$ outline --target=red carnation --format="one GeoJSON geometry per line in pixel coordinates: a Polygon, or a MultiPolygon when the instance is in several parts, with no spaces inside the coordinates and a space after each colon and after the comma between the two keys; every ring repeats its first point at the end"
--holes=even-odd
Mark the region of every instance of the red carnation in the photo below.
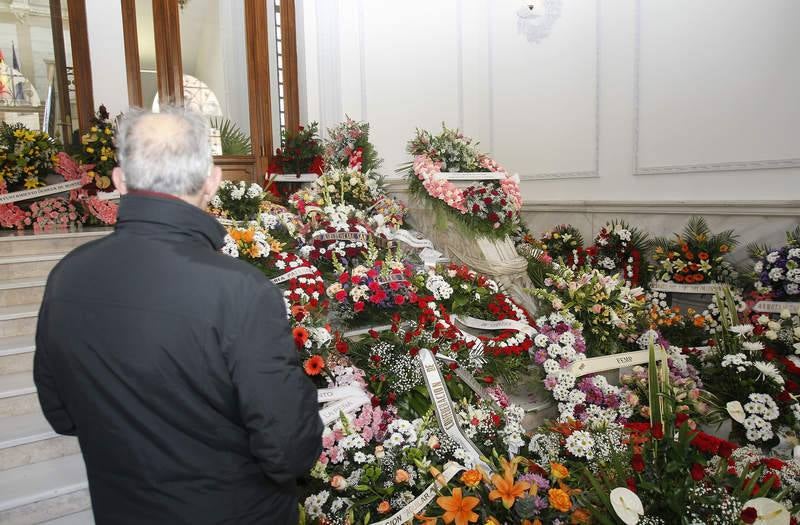
{"type": "Polygon", "coordinates": [[[361,301],[359,301],[355,303],[353,308],[355,313],[359,313],[363,311],[365,306],[365,304],[361,301]]]}
{"type": "Polygon", "coordinates": [[[636,482],[635,478],[631,477],[630,477],[626,479],[626,484],[629,490],[635,493],[637,490],[636,482]]]}
{"type": "Polygon", "coordinates": [[[664,438],[664,432],[661,423],[658,423],[652,426],[652,434],[653,438],[660,440],[664,438]]]}
{"type": "Polygon", "coordinates": [[[335,347],[337,351],[341,354],[347,354],[348,350],[348,344],[343,340],[341,340],[336,343],[335,347]]]}
{"type": "Polygon", "coordinates": [[[697,481],[701,481],[705,476],[705,470],[701,465],[697,463],[693,463],[690,470],[691,476],[693,480],[697,481]]]}
{"type": "Polygon", "coordinates": [[[645,470],[645,465],[642,454],[634,454],[632,458],[631,465],[635,472],[641,472],[645,470]]]}

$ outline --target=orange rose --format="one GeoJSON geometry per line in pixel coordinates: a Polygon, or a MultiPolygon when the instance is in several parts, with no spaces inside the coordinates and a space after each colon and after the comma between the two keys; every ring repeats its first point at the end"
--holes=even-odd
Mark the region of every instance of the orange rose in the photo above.
{"type": "Polygon", "coordinates": [[[705,324],[705,318],[701,316],[695,316],[693,320],[693,325],[698,328],[703,328],[705,324]]]}
{"type": "Polygon", "coordinates": [[[685,279],[683,275],[681,274],[676,274],[673,276],[673,280],[678,283],[680,283],[684,282],[685,279]]]}
{"type": "Polygon", "coordinates": [[[700,259],[704,261],[709,259],[709,254],[705,252],[700,252],[698,256],[699,256],[700,259]]]}
{"type": "Polygon", "coordinates": [[[569,476],[569,470],[563,465],[558,463],[552,462],[551,465],[551,473],[552,477],[558,480],[564,479],[569,476]]]}
{"type": "Polygon", "coordinates": [[[395,482],[399,484],[407,482],[409,480],[409,476],[408,472],[402,469],[398,469],[395,474],[395,482]]]}
{"type": "Polygon", "coordinates": [[[704,275],[702,274],[697,274],[696,278],[695,279],[696,282],[702,282],[704,279],[704,275]]]}
{"type": "Polygon", "coordinates": [[[462,483],[471,488],[476,487],[480,483],[482,479],[482,475],[478,470],[474,469],[470,469],[465,471],[460,478],[462,483]]]}
{"type": "Polygon", "coordinates": [[[548,494],[548,500],[551,507],[561,512],[568,512],[572,507],[569,495],[563,489],[549,489],[548,494]]]}
{"type": "Polygon", "coordinates": [[[720,245],[719,249],[721,253],[727,253],[729,250],[730,249],[728,245],[724,244],[723,244],[721,245],[720,245]]]}
{"type": "Polygon", "coordinates": [[[389,502],[385,500],[384,500],[378,505],[377,510],[378,513],[383,514],[387,513],[391,510],[391,506],[389,502]]]}

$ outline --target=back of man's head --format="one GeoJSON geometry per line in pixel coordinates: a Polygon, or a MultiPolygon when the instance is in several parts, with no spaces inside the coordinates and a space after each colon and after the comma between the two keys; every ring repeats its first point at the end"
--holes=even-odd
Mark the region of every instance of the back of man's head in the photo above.
{"type": "Polygon", "coordinates": [[[127,190],[141,190],[181,196],[193,196],[201,191],[213,165],[208,136],[208,122],[204,116],[181,108],[163,107],[159,113],[137,110],[131,111],[121,119],[117,140],[117,154],[127,190]]]}

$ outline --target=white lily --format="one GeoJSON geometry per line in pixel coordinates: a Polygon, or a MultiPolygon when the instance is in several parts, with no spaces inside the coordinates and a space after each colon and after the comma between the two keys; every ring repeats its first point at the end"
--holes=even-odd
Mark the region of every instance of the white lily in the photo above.
{"type": "Polygon", "coordinates": [[[754,523],[758,525],[789,525],[791,517],[789,511],[781,504],[771,499],[762,497],[749,500],[744,504],[743,509],[754,508],[757,513],[757,518],[754,523]]]}
{"type": "Polygon", "coordinates": [[[613,508],[618,517],[627,525],[636,525],[639,521],[644,512],[643,504],[637,495],[629,489],[622,487],[617,487],[610,492],[610,501],[613,508]]]}

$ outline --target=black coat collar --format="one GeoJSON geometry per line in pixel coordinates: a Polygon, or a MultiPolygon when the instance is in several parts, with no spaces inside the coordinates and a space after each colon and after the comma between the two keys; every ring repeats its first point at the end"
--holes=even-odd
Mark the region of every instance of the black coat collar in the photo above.
{"type": "Polygon", "coordinates": [[[215,250],[219,250],[223,245],[226,232],[220,223],[208,213],[174,196],[148,192],[133,191],[121,197],[117,226],[117,231],[143,235],[154,238],[177,241],[201,241],[215,250]]]}

